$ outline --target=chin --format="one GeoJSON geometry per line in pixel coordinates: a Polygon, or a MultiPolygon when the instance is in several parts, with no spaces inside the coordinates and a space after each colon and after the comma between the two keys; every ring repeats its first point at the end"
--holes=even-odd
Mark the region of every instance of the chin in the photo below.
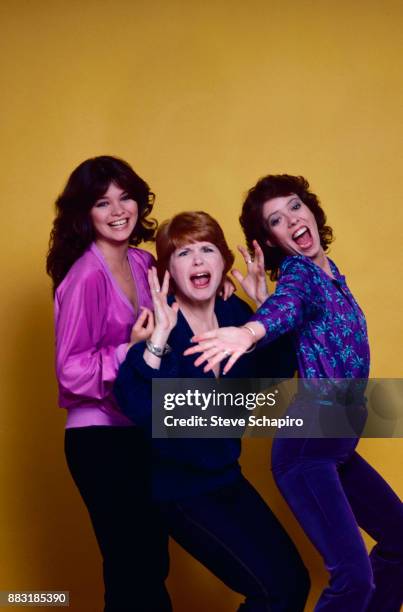
{"type": "Polygon", "coordinates": [[[213,299],[215,299],[215,292],[213,295],[210,291],[209,293],[195,295],[193,298],[195,301],[202,302],[207,301],[213,299]]]}
{"type": "Polygon", "coordinates": [[[198,303],[201,302],[205,302],[215,298],[216,294],[215,291],[213,294],[211,291],[199,291],[201,292],[188,294],[188,298],[193,301],[198,303]]]}

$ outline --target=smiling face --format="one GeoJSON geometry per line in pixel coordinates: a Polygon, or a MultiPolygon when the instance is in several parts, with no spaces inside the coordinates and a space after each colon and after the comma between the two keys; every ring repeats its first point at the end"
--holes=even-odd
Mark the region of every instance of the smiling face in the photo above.
{"type": "Polygon", "coordinates": [[[302,201],[297,195],[292,194],[287,196],[277,197],[269,200],[264,203],[262,211],[268,235],[267,244],[273,247],[278,247],[289,255],[304,255],[315,261],[321,258],[324,253],[321,244],[316,220],[312,212],[302,201]]]}
{"type": "Polygon", "coordinates": [[[95,203],[90,212],[90,216],[96,235],[96,241],[98,244],[103,242],[112,243],[117,243],[128,242],[131,235],[136,225],[138,217],[138,209],[137,202],[130,197],[125,190],[112,182],[104,194],[95,203]]]}
{"type": "Polygon", "coordinates": [[[175,294],[180,297],[192,302],[206,301],[215,299],[217,291],[221,285],[224,268],[224,260],[218,247],[212,243],[204,241],[198,241],[178,247],[171,255],[169,263],[169,271],[175,284],[175,294]]]}

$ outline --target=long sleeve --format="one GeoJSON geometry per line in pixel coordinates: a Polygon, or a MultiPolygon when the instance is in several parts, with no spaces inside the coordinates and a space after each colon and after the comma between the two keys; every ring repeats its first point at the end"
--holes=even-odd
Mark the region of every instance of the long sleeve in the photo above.
{"type": "MultiPolygon", "coordinates": [[[[179,378],[182,373],[181,368],[178,364],[181,360],[183,367],[182,346],[180,351],[173,350],[161,360],[161,367],[158,371],[148,366],[143,357],[145,343],[140,343],[129,350],[125,361],[120,367],[118,376],[114,386],[114,394],[122,412],[138,426],[145,430],[148,435],[152,436],[152,396],[151,387],[153,378],[179,378]]],[[[190,479],[187,471],[189,467],[214,473],[217,469],[219,475],[221,469],[236,462],[240,451],[240,440],[208,440],[187,438],[181,439],[164,439],[154,438],[152,442],[154,457],[159,463],[159,467],[156,471],[168,469],[168,464],[175,463],[176,476],[179,480],[183,477],[182,470],[187,473],[186,480],[190,479]]],[[[162,486],[163,477],[158,487],[162,486]]]]}
{"type": "MultiPolygon", "coordinates": [[[[153,462],[153,494],[156,499],[178,499],[212,490],[231,483],[238,477],[240,470],[237,460],[240,452],[240,440],[198,439],[186,438],[174,439],[168,438],[152,438],[153,462]]],[[[120,368],[114,388],[114,394],[122,412],[151,436],[152,424],[152,378],[171,378],[175,389],[175,379],[198,378],[213,378],[213,374],[204,374],[203,370],[194,366],[194,357],[182,355],[193,333],[180,311],[177,324],[168,339],[168,343],[172,348],[172,352],[162,357],[160,370],[151,369],[144,360],[144,343],[135,345],[128,351],[126,359],[120,368]]],[[[225,308],[228,313],[231,309],[231,305],[227,304],[225,308]]],[[[250,315],[248,311],[244,320],[250,315]]]]}
{"type": "Polygon", "coordinates": [[[129,331],[126,327],[115,335],[115,344],[110,333],[106,335],[107,319],[111,306],[108,296],[107,280],[101,270],[93,270],[74,279],[75,282],[70,282],[56,298],[56,371],[61,391],[72,399],[76,396],[81,399],[86,398],[100,400],[106,397],[110,392],[120,364],[126,356],[129,331]]]}
{"type": "Polygon", "coordinates": [[[152,413],[152,400],[151,387],[153,378],[174,378],[179,376],[177,364],[178,358],[174,351],[164,356],[161,361],[161,365],[160,369],[152,369],[144,360],[143,354],[145,349],[145,342],[134,345],[128,352],[124,362],[121,366],[113,390],[114,394],[123,413],[132,420],[135,424],[151,433],[152,413]]]}
{"type": "Polygon", "coordinates": [[[280,336],[303,326],[307,321],[315,318],[322,308],[322,296],[315,289],[310,271],[309,265],[314,265],[307,262],[305,258],[296,256],[286,258],[282,265],[280,278],[275,291],[262,305],[253,316],[251,320],[261,322],[265,328],[266,333],[260,344],[261,345],[274,340],[280,336]]]}

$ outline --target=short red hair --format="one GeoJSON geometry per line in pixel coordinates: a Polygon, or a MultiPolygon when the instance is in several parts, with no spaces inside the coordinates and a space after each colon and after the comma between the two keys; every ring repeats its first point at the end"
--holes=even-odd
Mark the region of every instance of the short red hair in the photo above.
{"type": "Polygon", "coordinates": [[[187,244],[198,242],[209,242],[217,247],[221,254],[224,262],[223,279],[232,266],[234,261],[234,256],[227,243],[223,232],[218,222],[207,213],[199,211],[197,212],[183,212],[176,215],[171,219],[163,222],[160,226],[156,236],[157,269],[160,282],[169,266],[170,257],[175,250],[187,244]]]}

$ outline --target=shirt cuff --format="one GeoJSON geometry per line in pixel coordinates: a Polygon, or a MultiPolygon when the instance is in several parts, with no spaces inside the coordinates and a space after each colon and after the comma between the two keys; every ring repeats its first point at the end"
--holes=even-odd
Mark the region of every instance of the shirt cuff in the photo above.
{"type": "Polygon", "coordinates": [[[159,378],[173,378],[178,376],[177,358],[174,351],[172,351],[161,357],[161,364],[159,369],[155,369],[151,367],[145,362],[143,354],[146,348],[145,342],[141,342],[131,347],[127,354],[127,358],[130,364],[146,379],[159,378]]]}
{"type": "Polygon", "coordinates": [[[129,343],[123,343],[118,346],[116,350],[115,355],[117,365],[117,369],[125,359],[128,351],[129,343]]]}

